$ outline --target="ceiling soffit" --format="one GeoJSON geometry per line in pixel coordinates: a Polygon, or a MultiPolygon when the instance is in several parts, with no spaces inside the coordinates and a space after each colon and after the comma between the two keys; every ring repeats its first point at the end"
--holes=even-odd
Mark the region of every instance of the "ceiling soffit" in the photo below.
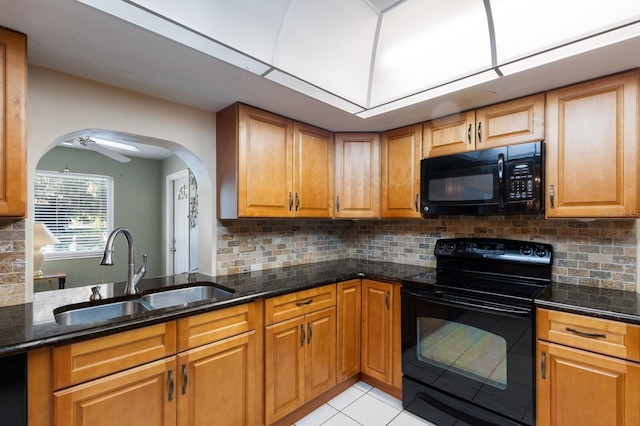
{"type": "Polygon", "coordinates": [[[366,118],[482,83],[606,45],[630,39],[640,39],[640,2],[636,0],[561,1],[541,0],[526,2],[507,0],[327,0],[239,0],[229,1],[191,0],[187,3],[170,0],[77,0],[97,9],[269,79],[361,117],[366,118]]]}

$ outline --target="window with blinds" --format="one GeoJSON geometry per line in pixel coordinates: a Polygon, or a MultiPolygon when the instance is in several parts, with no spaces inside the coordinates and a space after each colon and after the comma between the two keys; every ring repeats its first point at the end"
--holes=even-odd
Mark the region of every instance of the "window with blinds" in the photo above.
{"type": "Polygon", "coordinates": [[[36,171],[35,176],[34,193],[35,221],[44,223],[55,236],[60,240],[60,244],[46,247],[47,258],[91,257],[101,255],[103,251],[109,233],[113,227],[113,178],[109,176],[43,171],[36,171]]]}

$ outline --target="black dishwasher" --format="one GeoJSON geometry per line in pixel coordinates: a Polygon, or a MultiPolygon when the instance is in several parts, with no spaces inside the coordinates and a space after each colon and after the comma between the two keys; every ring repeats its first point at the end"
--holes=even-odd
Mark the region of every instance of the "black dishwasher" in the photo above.
{"type": "Polygon", "coordinates": [[[27,357],[26,353],[18,354],[0,358],[0,408],[1,418],[0,423],[4,426],[27,426],[27,357]]]}

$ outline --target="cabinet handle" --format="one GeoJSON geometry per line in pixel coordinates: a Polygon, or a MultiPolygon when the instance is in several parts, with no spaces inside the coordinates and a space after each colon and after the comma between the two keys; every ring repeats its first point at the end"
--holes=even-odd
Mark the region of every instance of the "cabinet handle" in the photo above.
{"type": "Polygon", "coordinates": [[[469,124],[468,133],[468,143],[471,144],[472,127],[472,124],[469,124]]]}
{"type": "Polygon", "coordinates": [[[551,183],[549,191],[550,201],[550,206],[552,210],[554,207],[554,185],[552,184],[551,183]]]}
{"type": "Polygon", "coordinates": [[[480,143],[482,143],[482,137],[481,126],[481,122],[478,122],[478,127],[477,131],[478,141],[480,143]]]}
{"type": "Polygon", "coordinates": [[[340,196],[337,196],[336,207],[336,211],[339,212],[340,210],[340,196]]]}
{"type": "Polygon", "coordinates": [[[289,211],[293,210],[292,209],[293,203],[293,199],[291,191],[289,194],[289,211]]]}
{"type": "Polygon", "coordinates": [[[416,194],[415,200],[415,204],[416,212],[419,212],[419,194],[416,194]]]}
{"type": "Polygon", "coordinates": [[[188,382],[188,374],[187,365],[182,363],[183,386],[182,387],[182,395],[185,395],[187,390],[188,382]]]}
{"type": "Polygon", "coordinates": [[[566,327],[566,331],[570,332],[582,337],[593,338],[601,338],[606,339],[606,334],[602,333],[588,333],[573,329],[574,328],[566,327]]]}
{"type": "Polygon", "coordinates": [[[297,192],[296,191],[295,197],[296,201],[295,210],[297,211],[299,210],[300,202],[300,198],[297,192]]]}
{"type": "Polygon", "coordinates": [[[312,330],[311,323],[308,323],[308,329],[307,344],[310,344],[312,336],[312,330]]]}
{"type": "Polygon", "coordinates": [[[174,387],[174,383],[173,372],[171,368],[168,372],[169,386],[169,390],[168,401],[172,401],[173,399],[174,387]]]}
{"type": "Polygon", "coordinates": [[[390,292],[388,291],[387,290],[385,298],[385,302],[387,310],[390,310],[390,300],[389,302],[390,296],[390,292]]]}
{"type": "Polygon", "coordinates": [[[300,307],[308,305],[312,303],[313,301],[313,299],[309,299],[308,301],[304,302],[298,302],[297,301],[296,306],[300,307]]]}
{"type": "Polygon", "coordinates": [[[305,337],[305,333],[304,324],[301,324],[301,342],[300,340],[301,347],[304,346],[305,337]]]}
{"type": "Polygon", "coordinates": [[[541,359],[541,376],[542,380],[546,380],[546,352],[542,352],[541,359]]]}

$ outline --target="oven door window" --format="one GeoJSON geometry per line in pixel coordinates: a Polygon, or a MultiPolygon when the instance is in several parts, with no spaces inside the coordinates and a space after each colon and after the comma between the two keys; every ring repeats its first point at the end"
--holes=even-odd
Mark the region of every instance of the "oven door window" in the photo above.
{"type": "Polygon", "coordinates": [[[507,387],[507,341],[502,337],[489,331],[472,326],[452,321],[435,318],[422,317],[417,320],[418,343],[417,348],[418,352],[417,357],[420,361],[434,365],[452,373],[458,374],[504,391],[507,387]]]}

